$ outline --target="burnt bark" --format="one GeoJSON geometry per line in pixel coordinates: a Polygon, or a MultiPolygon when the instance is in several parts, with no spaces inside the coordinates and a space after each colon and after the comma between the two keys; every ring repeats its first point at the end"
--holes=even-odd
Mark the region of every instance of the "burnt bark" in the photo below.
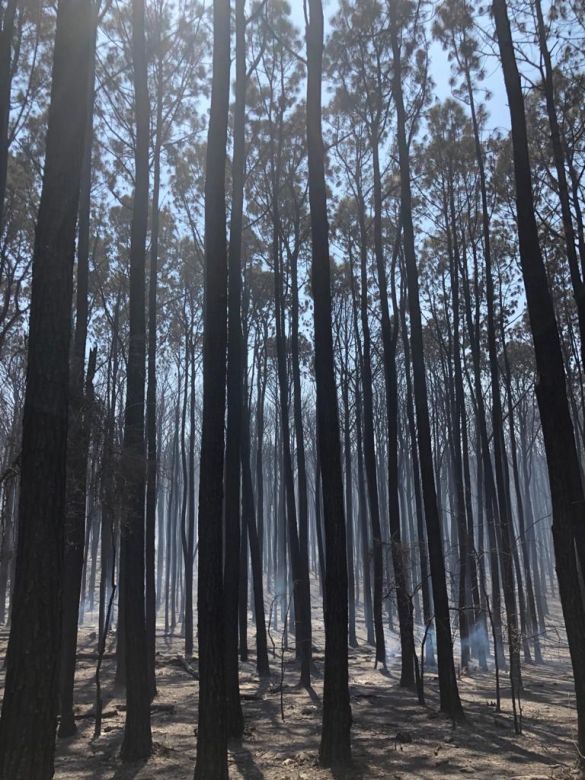
{"type": "Polygon", "coordinates": [[[538,377],[536,391],[545,444],[553,513],[552,527],[558,583],[573,669],[578,717],[578,747],[580,756],[585,755],[585,612],[578,577],[578,565],[584,561],[583,550],[582,510],[584,499],[574,432],[567,396],[566,383],[558,328],[541,251],[535,214],[524,102],[514,50],[506,0],[493,0],[493,10],[510,111],[516,188],[516,202],[521,263],[534,346],[538,377]]]}
{"type": "MultiPolygon", "coordinates": [[[[240,700],[238,673],[238,603],[241,587],[241,564],[247,561],[247,550],[240,551],[241,521],[240,515],[241,499],[241,453],[243,390],[242,378],[243,368],[243,340],[241,318],[242,280],[242,225],[245,158],[246,51],[245,20],[245,0],[236,0],[235,15],[235,64],[236,70],[234,120],[234,143],[232,167],[232,200],[228,262],[228,330],[227,375],[227,432],[225,474],[225,505],[224,616],[225,664],[228,737],[239,738],[243,733],[244,721],[240,700]]],[[[247,603],[240,607],[247,610],[247,603]]]]}
{"type": "Polygon", "coordinates": [[[207,162],[205,186],[205,293],[203,371],[203,404],[199,496],[198,617],[200,691],[195,780],[227,780],[227,734],[225,688],[223,566],[222,524],[224,464],[224,433],[227,332],[227,264],[225,186],[225,173],[229,95],[230,47],[230,0],[213,0],[213,74],[207,149],[207,162]]]}
{"type": "Polygon", "coordinates": [[[135,141],[135,181],[131,231],[130,262],[129,339],[123,448],[121,466],[124,483],[124,512],[121,528],[121,557],[123,561],[123,585],[126,673],[126,717],[121,756],[124,761],[131,762],[149,757],[152,749],[145,612],[145,518],[146,448],[144,424],[146,369],[145,275],[149,190],[149,98],[148,94],[144,0],[132,0],[132,39],[136,122],[135,141]]]}
{"type": "Polygon", "coordinates": [[[406,116],[403,97],[401,51],[398,28],[397,10],[393,2],[390,7],[390,32],[394,63],[392,85],[397,117],[397,133],[400,173],[401,211],[410,321],[411,350],[414,392],[422,488],[426,522],[436,628],[438,665],[441,709],[455,719],[461,718],[463,714],[453,662],[452,640],[440,520],[434,474],[425,364],[418,275],[412,212],[412,202],[410,172],[410,158],[406,130],[406,116]]]}
{"type": "Polygon", "coordinates": [[[74,244],[87,114],[87,89],[91,51],[90,4],[76,0],[60,0],[58,7],[43,181],[34,242],[26,383],[23,417],[18,533],[10,635],[7,652],[5,689],[0,722],[0,777],[10,779],[19,777],[52,778],[58,701],[59,663],[61,639],[63,555],[69,386],[69,368],[74,244]]]}
{"type": "Polygon", "coordinates": [[[348,683],[348,620],[346,543],[340,436],[333,349],[329,244],[323,142],[321,128],[321,91],[323,44],[323,12],[320,0],[309,0],[306,32],[307,54],[307,129],[312,251],[312,290],[314,303],[315,353],[315,371],[317,395],[317,425],[319,456],[321,466],[326,546],[324,613],[325,631],[325,651],[322,730],[319,757],[321,765],[337,767],[345,765],[351,760],[351,712],[348,683]]]}

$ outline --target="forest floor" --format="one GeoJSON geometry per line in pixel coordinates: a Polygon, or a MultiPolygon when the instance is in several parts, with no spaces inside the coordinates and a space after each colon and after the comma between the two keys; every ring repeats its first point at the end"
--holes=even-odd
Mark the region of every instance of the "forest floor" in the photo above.
{"type": "MultiPolygon", "coordinates": [[[[289,780],[340,778],[476,778],[537,780],[578,777],[575,761],[575,700],[569,659],[559,610],[554,610],[544,643],[545,665],[523,667],[522,734],[514,734],[507,674],[502,675],[502,711],[496,714],[494,674],[473,670],[460,678],[459,685],[466,716],[464,724],[455,725],[438,712],[437,678],[433,670],[425,675],[426,706],[419,706],[414,692],[399,688],[399,656],[391,654],[387,675],[373,668],[373,650],[358,631],[359,648],[350,651],[350,685],[353,720],[353,768],[342,774],[319,769],[317,762],[321,718],[323,626],[314,620],[315,661],[314,688],[311,692],[297,687],[298,673],[293,652],[284,652],[283,721],[281,711],[281,636],[272,631],[277,655],[271,658],[273,677],[270,681],[259,681],[253,662],[241,664],[241,688],[246,726],[242,743],[229,745],[230,778],[289,780]]],[[[111,647],[103,664],[104,715],[102,736],[93,740],[95,683],[95,628],[85,625],[80,631],[76,700],[79,730],[75,737],[58,741],[55,774],[57,780],[180,780],[192,778],[195,759],[198,685],[183,662],[181,637],[158,638],[157,671],[158,694],[152,709],[153,756],[146,764],[123,766],[118,758],[124,723],[124,700],[113,691],[114,663],[111,647]]],[[[388,635],[390,648],[397,650],[396,636],[388,635]]],[[[7,638],[5,630],[0,637],[3,652],[7,638]]]]}

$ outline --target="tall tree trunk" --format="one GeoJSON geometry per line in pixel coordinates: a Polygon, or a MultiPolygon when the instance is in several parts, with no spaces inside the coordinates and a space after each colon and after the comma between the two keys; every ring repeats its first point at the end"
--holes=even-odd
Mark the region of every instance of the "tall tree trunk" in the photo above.
{"type": "MultiPolygon", "coordinates": [[[[149,290],[148,305],[148,366],[146,402],[147,470],[146,493],[146,533],[145,556],[146,560],[145,601],[148,671],[148,681],[151,698],[155,697],[157,693],[155,667],[156,641],[156,609],[157,599],[155,581],[155,530],[158,482],[157,430],[157,372],[156,368],[157,346],[157,304],[159,225],[159,207],[163,118],[163,85],[162,62],[159,56],[156,77],[156,117],[154,150],[149,290]]],[[[159,26],[155,34],[160,38],[161,31],[159,26]]]]}
{"type": "MultiPolygon", "coordinates": [[[[475,380],[484,467],[485,471],[486,503],[488,515],[488,532],[490,536],[490,563],[492,575],[492,607],[496,640],[494,652],[498,654],[500,665],[504,665],[501,616],[500,577],[498,562],[494,512],[497,508],[497,498],[487,434],[485,406],[481,389],[479,349],[479,305],[478,270],[476,261],[475,277],[476,281],[477,332],[472,344],[475,374],[475,380]]],[[[464,52],[464,74],[472,122],[475,155],[478,168],[482,211],[482,231],[486,273],[486,295],[488,310],[488,345],[492,394],[499,385],[497,367],[497,353],[495,345],[495,331],[493,305],[493,285],[491,245],[488,201],[484,159],[471,76],[471,68],[464,52]]],[[[494,424],[498,416],[499,404],[499,389],[496,394],[493,414],[494,424]]],[[[471,310],[468,306],[468,323],[471,334],[471,310]]],[[[501,408],[499,415],[501,427],[501,408]]]]}
{"type": "Polygon", "coordinates": [[[301,664],[301,684],[306,687],[310,686],[311,674],[312,642],[310,608],[310,588],[308,578],[308,573],[303,564],[298,531],[289,413],[289,384],[286,359],[286,339],[284,319],[283,288],[283,272],[280,241],[279,192],[282,137],[282,121],[278,121],[277,149],[273,155],[272,190],[273,230],[272,252],[274,267],[274,281],[277,359],[277,367],[284,480],[286,504],[286,518],[294,600],[296,652],[301,664]]]}
{"type": "Polygon", "coordinates": [[[88,322],[88,293],[90,225],[91,175],[95,65],[95,51],[97,31],[97,7],[92,1],[90,68],[87,90],[87,123],[80,186],[76,307],[76,318],[70,378],[70,399],[67,462],[67,476],[64,555],[63,566],[63,628],[61,652],[59,737],[72,736],[76,731],[73,707],[79,605],[84,551],[84,533],[87,491],[87,472],[90,440],[92,389],[93,374],[95,370],[95,353],[92,372],[88,369],[84,392],[84,371],[88,322]]]}
{"type": "Polygon", "coordinates": [[[236,0],[235,37],[235,58],[236,71],[234,121],[234,143],[232,167],[232,200],[228,265],[228,336],[227,381],[227,433],[225,475],[225,505],[224,616],[225,665],[228,737],[240,738],[244,728],[244,721],[240,700],[238,672],[238,601],[240,586],[240,563],[248,559],[245,545],[243,558],[240,551],[241,461],[242,412],[242,346],[241,302],[242,274],[242,223],[244,188],[245,150],[246,60],[245,0],[236,0]]]}
{"type": "Polygon", "coordinates": [[[4,228],[4,216],[9,150],[9,128],[11,93],[13,66],[12,57],[12,41],[14,33],[17,5],[18,0],[8,0],[2,14],[2,23],[0,29],[0,236],[2,236],[4,228]]]}
{"type": "Polygon", "coordinates": [[[412,602],[407,583],[404,548],[402,542],[400,521],[398,453],[398,382],[396,366],[396,350],[399,327],[398,320],[398,307],[395,286],[395,269],[400,246],[400,224],[398,229],[391,261],[391,287],[395,319],[393,328],[390,318],[388,303],[388,286],[384,261],[382,234],[382,185],[380,169],[378,133],[376,129],[372,135],[372,146],[374,189],[374,243],[381,311],[384,375],[386,398],[387,438],[388,451],[387,460],[387,483],[391,555],[393,564],[401,648],[401,686],[407,687],[414,686],[415,680],[414,663],[415,653],[413,627],[412,602]]]}
{"type": "Polygon", "coordinates": [[[149,192],[149,98],[148,94],[144,0],[132,0],[132,38],[136,121],[135,142],[135,182],[131,232],[129,318],[129,343],[122,465],[126,506],[121,529],[121,556],[124,562],[124,586],[126,678],[126,720],[121,754],[124,761],[131,762],[148,757],[152,750],[150,719],[150,690],[148,684],[148,660],[145,615],[145,519],[146,447],[144,425],[146,368],[145,269],[149,192]]]}
{"type": "MultiPolygon", "coordinates": [[[[463,286],[467,324],[470,337],[475,395],[476,416],[483,477],[482,486],[485,491],[485,511],[486,509],[492,596],[491,603],[491,615],[496,645],[493,652],[497,655],[499,668],[503,669],[506,665],[503,647],[501,610],[501,593],[498,548],[496,532],[497,499],[488,434],[481,370],[480,325],[481,320],[479,282],[479,267],[477,253],[473,248],[474,262],[475,311],[475,326],[472,316],[471,298],[467,284],[463,286]]],[[[482,559],[480,555],[480,566],[483,566],[482,559]]],[[[489,243],[489,229],[486,239],[489,243]]],[[[479,536],[483,546],[483,536],[479,536]]]]}
{"type": "Polygon", "coordinates": [[[329,246],[323,140],[321,129],[321,91],[323,44],[323,13],[321,0],[309,0],[306,32],[307,54],[307,136],[312,248],[312,289],[314,302],[315,370],[317,397],[317,424],[319,455],[321,465],[326,547],[324,612],[325,632],[325,651],[322,731],[319,758],[322,766],[344,766],[351,760],[351,712],[348,683],[348,620],[346,544],[340,440],[331,319],[331,290],[329,246]]]}
{"type": "Polygon", "coordinates": [[[225,682],[222,516],[223,512],[224,443],[227,329],[227,269],[225,180],[230,60],[230,0],[213,0],[213,64],[212,87],[208,134],[205,191],[205,298],[203,364],[203,403],[199,495],[198,618],[200,691],[195,780],[227,780],[227,736],[225,682]]]}
{"type": "MultiPolygon", "coordinates": [[[[242,520],[249,543],[253,588],[253,597],[256,634],[256,664],[258,674],[263,678],[270,674],[268,657],[267,638],[264,597],[263,573],[260,541],[257,527],[251,466],[250,417],[251,397],[249,401],[247,361],[248,327],[245,327],[242,337],[243,362],[242,371],[242,431],[241,438],[242,494],[242,520]]],[[[243,323],[246,323],[246,314],[249,296],[243,295],[243,323]]]]}
{"type": "Polygon", "coordinates": [[[375,644],[374,612],[372,601],[370,553],[368,533],[368,522],[363,457],[362,406],[360,388],[362,386],[361,369],[363,362],[361,342],[358,325],[357,297],[351,261],[348,267],[352,301],[353,329],[357,355],[356,367],[355,390],[357,465],[357,480],[360,532],[362,551],[364,600],[364,617],[366,628],[368,644],[375,644]]]}
{"type": "Polygon", "coordinates": [[[354,511],[351,442],[351,434],[349,400],[349,378],[347,370],[342,380],[343,415],[344,423],[344,448],[345,470],[345,505],[347,529],[348,594],[349,647],[357,647],[356,624],[356,618],[354,560],[353,519],[354,511]]]}
{"type": "Polygon", "coordinates": [[[299,544],[303,581],[309,582],[308,518],[307,476],[302,411],[301,383],[299,353],[299,301],[298,278],[298,256],[301,245],[299,241],[295,250],[290,257],[291,289],[292,304],[291,309],[291,362],[293,385],[293,407],[296,448],[299,544]]]}
{"type": "Polygon", "coordinates": [[[534,346],[538,377],[536,391],[542,426],[549,474],[553,522],[552,528],[559,588],[574,676],[578,723],[578,748],[580,757],[585,754],[585,612],[578,577],[578,559],[581,566],[585,560],[583,540],[582,508],[584,499],[574,434],[567,397],[565,376],[558,330],[539,241],[534,205],[524,102],[505,0],[493,0],[493,11],[511,118],[520,257],[534,346]]]}
{"type": "Polygon", "coordinates": [[[469,616],[466,595],[466,580],[469,575],[468,568],[469,551],[463,467],[462,438],[462,415],[465,403],[461,358],[461,332],[459,274],[460,260],[454,197],[454,186],[452,166],[449,162],[448,180],[447,184],[448,190],[445,206],[445,221],[449,259],[449,271],[451,286],[453,330],[452,344],[453,360],[453,380],[450,384],[454,389],[452,404],[452,452],[454,484],[459,558],[458,585],[458,614],[461,649],[461,669],[468,669],[471,654],[469,616]]]}
{"type": "Polygon", "coordinates": [[[386,669],[386,660],[383,618],[383,589],[384,583],[383,544],[380,514],[373,415],[373,387],[371,363],[371,344],[368,305],[367,252],[367,241],[363,198],[358,199],[360,237],[360,278],[361,282],[360,299],[360,308],[363,342],[361,368],[363,407],[363,433],[364,457],[373,545],[373,569],[374,573],[373,590],[374,623],[376,643],[376,663],[380,663],[386,669]]]}
{"type": "Polygon", "coordinates": [[[69,358],[75,230],[87,116],[87,92],[91,48],[91,6],[80,0],[60,0],[58,8],[44,170],[33,255],[27,370],[23,416],[18,536],[10,634],[7,651],[5,688],[0,723],[0,778],[50,778],[53,774],[62,625],[62,588],[69,380],[69,358]]]}
{"type": "MultiPolygon", "coordinates": [[[[515,428],[515,410],[512,396],[511,375],[504,329],[503,318],[500,318],[501,341],[503,349],[504,369],[504,378],[507,394],[507,407],[510,445],[515,492],[520,546],[522,553],[522,559],[526,589],[527,612],[529,635],[532,639],[535,653],[535,660],[538,664],[543,662],[540,646],[539,632],[537,622],[536,605],[526,532],[526,525],[520,479],[515,428]]],[[[528,642],[529,636],[524,636],[523,641],[528,642]]],[[[519,597],[523,594],[519,588],[519,597]]]]}
{"type": "MultiPolygon", "coordinates": [[[[406,319],[406,296],[402,295],[400,303],[400,312],[403,350],[404,354],[406,394],[406,409],[410,439],[417,531],[417,538],[419,554],[424,625],[430,627],[433,620],[433,610],[427,546],[424,528],[424,511],[422,497],[415,417],[412,389],[410,347],[406,319]]],[[[433,635],[430,631],[425,644],[425,664],[427,668],[435,667],[435,659],[433,635]]]]}
{"type": "Polygon", "coordinates": [[[264,342],[264,349],[256,351],[257,372],[256,393],[256,413],[255,417],[256,427],[256,462],[255,475],[256,497],[256,512],[260,559],[263,563],[264,539],[264,467],[263,458],[264,436],[264,405],[267,380],[267,351],[266,347],[267,335],[265,323],[264,342]]]}
{"type": "Polygon", "coordinates": [[[539,46],[544,66],[544,72],[543,85],[550,130],[550,135],[555,169],[557,176],[557,188],[561,211],[564,237],[572,287],[577,310],[580,339],[580,356],[582,365],[585,370],[585,288],[577,254],[575,230],[571,210],[568,184],[565,168],[565,158],[557,113],[553,66],[548,45],[541,0],[534,0],[534,7],[536,12],[539,46]]]}
{"type": "Polygon", "coordinates": [[[412,212],[409,151],[406,130],[406,119],[402,88],[402,74],[401,53],[395,3],[390,4],[390,32],[394,63],[392,78],[392,90],[396,106],[397,136],[399,156],[404,255],[405,259],[410,320],[411,350],[413,368],[414,390],[423,499],[425,510],[436,627],[438,664],[441,709],[453,718],[461,718],[463,713],[459,695],[453,659],[452,640],[440,520],[434,476],[425,366],[422,324],[419,295],[419,286],[412,212]]]}
{"type": "MultiPolygon", "coordinates": [[[[193,654],[194,629],[193,622],[193,577],[195,550],[195,423],[196,416],[195,401],[195,345],[189,333],[189,343],[186,349],[190,349],[191,357],[191,373],[186,375],[189,389],[189,444],[187,461],[188,465],[185,488],[187,496],[186,526],[182,525],[182,542],[184,566],[184,612],[185,655],[190,658],[193,654]]],[[[187,392],[184,399],[187,403],[187,392]]]]}

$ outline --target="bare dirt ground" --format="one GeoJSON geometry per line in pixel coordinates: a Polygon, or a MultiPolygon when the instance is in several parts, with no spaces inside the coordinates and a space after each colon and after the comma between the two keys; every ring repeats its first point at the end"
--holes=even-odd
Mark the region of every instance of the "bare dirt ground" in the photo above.
{"type": "MultiPolygon", "coordinates": [[[[475,778],[539,780],[579,776],[575,760],[575,701],[570,665],[559,612],[555,609],[544,645],[546,665],[523,667],[522,735],[514,733],[506,674],[502,680],[502,713],[495,713],[494,674],[474,671],[460,678],[460,690],[466,714],[465,724],[455,726],[438,712],[437,679],[432,671],[425,675],[427,706],[419,706],[414,692],[398,687],[399,658],[391,657],[388,675],[373,668],[373,651],[359,634],[360,648],[350,651],[350,678],[353,719],[353,766],[344,774],[319,769],[317,762],[321,714],[323,639],[321,626],[315,621],[316,667],[312,692],[297,688],[298,673],[292,652],[285,653],[283,700],[285,720],[281,717],[280,666],[280,635],[273,632],[277,655],[272,658],[273,679],[259,682],[253,663],[241,664],[241,686],[246,727],[242,743],[229,745],[230,778],[301,780],[333,778],[475,778]]],[[[195,759],[198,685],[182,664],[180,637],[159,638],[157,660],[158,695],[153,705],[152,726],[155,753],[148,763],[124,767],[118,758],[124,722],[124,700],[113,691],[114,660],[109,656],[103,664],[104,716],[102,736],[93,740],[94,720],[95,628],[86,625],[80,632],[76,698],[79,730],[74,738],[58,741],[55,777],[59,780],[183,780],[192,777],[195,759]]],[[[5,648],[6,632],[2,632],[1,640],[5,648]]]]}

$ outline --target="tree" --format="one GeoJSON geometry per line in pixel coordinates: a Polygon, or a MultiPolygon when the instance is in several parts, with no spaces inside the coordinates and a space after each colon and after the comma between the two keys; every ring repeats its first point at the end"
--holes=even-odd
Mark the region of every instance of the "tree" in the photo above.
{"type": "Polygon", "coordinates": [[[413,369],[413,382],[422,488],[426,520],[436,628],[441,709],[455,719],[462,717],[462,710],[454,668],[449,609],[440,520],[438,509],[433,463],[421,315],[417,264],[412,212],[412,201],[410,177],[410,160],[406,128],[406,115],[403,96],[402,75],[402,56],[399,32],[408,22],[412,13],[412,8],[408,3],[399,4],[392,2],[390,6],[390,29],[393,57],[392,87],[397,117],[397,138],[400,171],[401,215],[410,319],[411,354],[413,369]]]}
{"type": "Polygon", "coordinates": [[[91,5],[77,0],[60,0],[58,7],[44,173],[35,237],[29,330],[27,379],[23,415],[18,545],[12,606],[12,621],[6,661],[6,682],[0,722],[0,776],[5,778],[26,777],[52,778],[58,698],[66,472],[73,258],[81,172],[87,120],[87,91],[91,53],[91,5]]]}
{"type": "Polygon", "coordinates": [[[203,401],[199,501],[198,613],[200,690],[195,776],[197,780],[227,779],[227,733],[225,687],[223,592],[223,555],[222,532],[227,328],[227,271],[225,179],[230,58],[230,13],[229,0],[213,0],[213,60],[211,101],[208,133],[205,190],[205,293],[203,371],[203,401]]]}
{"type": "Polygon", "coordinates": [[[71,371],[70,406],[68,435],[66,509],[63,596],[63,630],[61,654],[61,673],[59,737],[69,737],[76,731],[73,709],[73,697],[80,595],[83,563],[87,490],[87,478],[92,410],[93,378],[95,373],[96,353],[85,371],[85,359],[88,323],[88,291],[90,236],[91,170],[95,65],[95,50],[99,8],[92,2],[91,58],[90,73],[87,89],[87,122],[80,191],[77,268],[76,315],[71,371]]]}
{"type": "Polygon", "coordinates": [[[333,343],[331,323],[331,292],[327,205],[324,163],[324,150],[321,129],[321,89],[323,46],[323,12],[320,0],[309,0],[306,33],[307,55],[307,142],[309,173],[309,195],[311,215],[312,261],[312,288],[314,304],[315,353],[315,373],[317,392],[317,422],[319,457],[321,466],[326,547],[324,607],[325,633],[326,639],[323,702],[323,721],[319,756],[322,766],[344,766],[351,758],[351,714],[348,683],[348,620],[346,542],[339,421],[334,370],[333,343]]]}
{"type": "Polygon", "coordinates": [[[551,493],[553,522],[552,526],[558,583],[574,675],[577,706],[579,756],[585,755],[585,611],[577,571],[585,560],[581,511],[584,500],[579,463],[567,395],[565,373],[557,323],[546,275],[536,223],[524,101],[506,4],[505,0],[494,0],[492,7],[510,111],[520,256],[538,374],[536,391],[545,445],[551,493]]]}
{"type": "MultiPolygon", "coordinates": [[[[233,189],[228,262],[228,329],[227,384],[227,431],[225,476],[225,511],[224,618],[225,622],[227,723],[228,736],[238,738],[243,734],[244,722],[240,700],[238,677],[238,600],[240,581],[240,535],[241,462],[243,401],[242,392],[242,351],[241,298],[242,275],[241,260],[245,154],[245,137],[246,73],[245,0],[236,0],[236,73],[234,119],[234,146],[232,166],[233,189]]],[[[247,554],[243,559],[247,562],[247,554]]]]}
{"type": "Polygon", "coordinates": [[[145,522],[146,446],[144,425],[146,365],[145,271],[149,192],[149,103],[147,72],[144,0],[132,0],[132,46],[134,67],[133,71],[136,121],[135,162],[135,182],[131,229],[129,317],[129,340],[123,450],[121,464],[126,503],[121,528],[121,575],[124,579],[123,591],[126,674],[126,720],[121,754],[124,761],[134,761],[148,757],[152,749],[150,721],[150,705],[151,691],[148,681],[148,651],[146,638],[145,591],[145,522]]]}
{"type": "Polygon", "coordinates": [[[17,9],[17,0],[9,0],[2,12],[0,24],[0,237],[4,228],[4,203],[5,199],[8,167],[10,104],[12,78],[14,71],[12,59],[13,39],[17,9]]]}

